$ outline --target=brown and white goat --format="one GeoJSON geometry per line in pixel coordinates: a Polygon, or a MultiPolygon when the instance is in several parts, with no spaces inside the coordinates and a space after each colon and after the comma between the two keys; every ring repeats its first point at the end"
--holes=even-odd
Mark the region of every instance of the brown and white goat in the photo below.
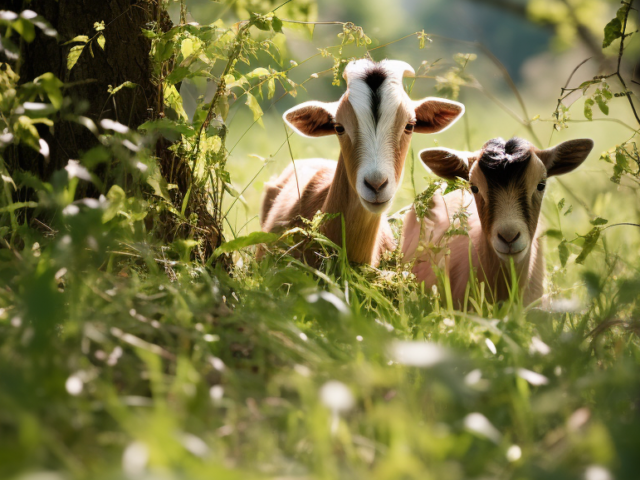
{"type": "Polygon", "coordinates": [[[423,163],[438,176],[447,179],[461,178],[469,181],[471,193],[460,189],[443,196],[437,195],[432,198],[427,215],[419,221],[413,208],[405,215],[402,239],[402,251],[406,262],[415,261],[413,271],[419,281],[430,287],[438,282],[433,266],[444,269],[449,279],[454,303],[461,307],[472,267],[476,270],[477,279],[491,289],[494,301],[508,300],[511,283],[510,260],[514,261],[519,290],[524,293],[524,300],[526,304],[541,297],[543,293],[544,259],[538,234],[539,216],[547,178],[572,171],[584,162],[593,147],[593,141],[589,139],[570,140],[547,150],[539,150],[523,139],[514,138],[506,142],[501,139],[494,139],[486,143],[480,151],[463,153],[443,148],[432,148],[419,152],[423,163]],[[445,234],[460,218],[459,212],[468,217],[468,235],[454,235],[448,240],[445,234]]]}
{"type": "MultiPolygon", "coordinates": [[[[300,217],[310,219],[319,211],[326,213],[340,213],[344,216],[347,255],[350,261],[377,265],[382,252],[395,248],[391,230],[384,214],[401,182],[405,160],[413,133],[433,133],[442,131],[454,123],[464,112],[463,104],[433,97],[413,102],[404,91],[402,77],[415,75],[412,67],[403,62],[386,60],[378,63],[364,59],[350,62],[343,73],[348,88],[339,101],[331,103],[310,101],[288,110],[284,115],[284,121],[295,131],[305,137],[318,137],[336,134],[340,144],[340,154],[338,162],[320,159],[312,159],[294,162],[276,179],[266,184],[262,203],[261,220],[262,230],[268,232],[279,231],[300,225],[300,217]]],[[[329,220],[323,227],[323,233],[338,245],[342,244],[341,219],[329,220]]]]}

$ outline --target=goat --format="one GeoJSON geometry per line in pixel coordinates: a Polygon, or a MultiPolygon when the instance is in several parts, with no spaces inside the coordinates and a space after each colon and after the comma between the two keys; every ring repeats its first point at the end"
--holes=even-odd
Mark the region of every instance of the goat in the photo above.
{"type": "MultiPolygon", "coordinates": [[[[309,101],[284,112],[284,120],[294,131],[305,137],[319,137],[336,134],[340,144],[340,154],[337,162],[321,159],[312,159],[292,162],[278,178],[266,184],[261,211],[262,231],[275,232],[301,225],[301,218],[311,219],[317,212],[342,214],[344,218],[347,256],[350,261],[377,265],[382,252],[396,248],[391,230],[383,213],[389,208],[392,199],[401,182],[405,160],[413,132],[430,133],[441,132],[457,121],[464,112],[464,106],[457,102],[431,97],[413,102],[404,91],[402,77],[416,75],[411,66],[401,61],[384,60],[378,63],[365,59],[350,62],[346,67],[343,76],[347,83],[347,90],[337,102],[329,103],[309,101]]],[[[337,245],[342,245],[341,218],[328,220],[321,228],[324,234],[337,245]]]]}
{"type": "Polygon", "coordinates": [[[430,148],[420,152],[421,161],[435,174],[446,179],[462,178],[469,181],[471,193],[465,190],[457,190],[444,196],[437,194],[431,199],[427,215],[419,221],[414,205],[404,217],[401,247],[406,262],[415,262],[412,270],[418,281],[430,287],[436,284],[437,276],[434,265],[444,270],[450,281],[452,299],[458,305],[462,305],[472,267],[477,270],[477,279],[493,290],[494,301],[507,301],[512,280],[516,280],[527,304],[543,296],[544,259],[539,234],[539,216],[547,178],[573,171],[585,161],[593,147],[593,141],[589,139],[570,140],[546,150],[539,150],[525,140],[514,138],[506,142],[500,138],[488,141],[478,152],[459,152],[444,148],[430,148]],[[447,242],[446,233],[460,216],[457,211],[468,217],[468,235],[454,234],[447,242]],[[517,279],[511,279],[510,260],[514,262],[517,279]]]}

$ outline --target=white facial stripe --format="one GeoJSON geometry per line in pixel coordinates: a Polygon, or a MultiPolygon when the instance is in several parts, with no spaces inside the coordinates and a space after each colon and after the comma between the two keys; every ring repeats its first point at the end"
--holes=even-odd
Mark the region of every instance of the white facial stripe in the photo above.
{"type": "Polygon", "coordinates": [[[358,153],[362,161],[366,163],[373,162],[370,166],[374,168],[384,168],[383,162],[394,159],[393,148],[396,142],[391,138],[398,133],[392,131],[395,124],[397,111],[404,102],[406,96],[401,83],[392,78],[387,78],[379,88],[378,94],[380,101],[378,108],[378,119],[375,118],[372,108],[372,101],[373,93],[368,85],[362,80],[353,80],[350,86],[349,100],[354,108],[358,122],[360,141],[358,147],[358,153]]]}
{"type": "Polygon", "coordinates": [[[410,99],[404,91],[402,80],[406,64],[397,61],[398,65],[384,65],[386,77],[376,92],[378,103],[378,116],[376,120],[372,102],[373,93],[371,88],[365,81],[367,69],[357,70],[353,67],[348,75],[349,101],[358,120],[358,137],[356,143],[356,154],[359,162],[356,187],[363,198],[371,202],[375,201],[382,202],[390,200],[397,188],[395,163],[397,154],[395,150],[398,146],[398,136],[403,133],[395,131],[398,111],[402,108],[406,110],[409,118],[410,99]],[[364,179],[371,179],[380,181],[387,180],[388,184],[385,190],[376,197],[374,193],[363,189],[364,179]]]}

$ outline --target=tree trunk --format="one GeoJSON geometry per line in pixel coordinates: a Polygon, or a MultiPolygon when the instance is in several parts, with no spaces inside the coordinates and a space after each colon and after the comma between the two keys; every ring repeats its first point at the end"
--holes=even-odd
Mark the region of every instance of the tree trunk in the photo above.
{"type": "MultiPolygon", "coordinates": [[[[151,41],[141,33],[153,21],[165,32],[173,26],[160,1],[116,0],[33,0],[25,7],[22,0],[9,0],[8,8],[16,12],[29,8],[49,21],[58,32],[58,40],[44,35],[38,29],[36,38],[32,43],[23,45],[21,53],[20,82],[27,82],[47,72],[52,72],[67,84],[65,95],[71,98],[75,109],[98,124],[101,119],[111,119],[135,129],[148,120],[164,116],[162,85],[153,82],[153,66],[150,56],[151,41]],[[87,44],[73,70],[67,69],[67,57],[72,45],[61,45],[79,35],[86,35],[91,39],[96,33],[94,23],[103,21],[106,27],[103,32],[106,42],[104,51],[94,40],[92,47],[93,57],[87,44]],[[123,88],[114,97],[109,94],[109,86],[116,87],[127,81],[137,84],[136,88],[123,88]]],[[[58,119],[53,128],[39,127],[39,132],[50,148],[50,156],[48,160],[29,148],[15,148],[6,158],[10,171],[17,169],[29,171],[44,181],[49,181],[53,173],[65,167],[70,159],[80,159],[83,153],[98,145],[98,140],[90,131],[76,123],[58,119]]],[[[195,225],[181,224],[177,229],[174,217],[162,218],[164,240],[171,240],[175,235],[186,236],[192,235],[204,240],[201,253],[206,256],[221,243],[220,229],[206,207],[206,191],[191,191],[186,212],[187,219],[193,212],[199,217],[195,225]]],[[[172,198],[178,211],[191,184],[191,173],[188,165],[169,150],[170,143],[161,138],[155,147],[162,174],[167,181],[178,186],[178,190],[172,190],[172,198]]],[[[99,193],[83,182],[83,186],[90,190],[80,190],[76,193],[81,196],[94,196],[99,193]]],[[[95,173],[102,177],[109,171],[109,167],[95,173]]],[[[111,182],[109,178],[102,178],[108,186],[111,182]]]]}
{"type": "MultiPolygon", "coordinates": [[[[152,66],[149,59],[150,41],[141,34],[142,29],[151,19],[152,11],[146,2],[138,4],[129,0],[34,0],[27,6],[49,21],[58,32],[58,40],[39,33],[32,43],[23,45],[20,72],[21,82],[30,81],[47,72],[51,72],[72,87],[66,89],[65,95],[72,98],[75,109],[86,110],[83,114],[97,123],[104,118],[116,120],[134,129],[157,114],[157,108],[162,102],[158,88],[151,83],[152,66]],[[73,70],[69,71],[67,67],[67,56],[72,45],[60,46],[78,35],[87,35],[91,38],[95,33],[94,22],[104,21],[107,27],[104,32],[106,43],[104,52],[94,41],[92,46],[93,58],[87,45],[73,70]],[[109,85],[115,87],[129,80],[139,86],[134,89],[123,89],[110,101],[108,91],[109,85]]],[[[86,151],[96,146],[98,142],[91,132],[76,123],[59,120],[52,129],[43,128],[40,133],[50,146],[50,159],[46,162],[42,156],[28,149],[19,149],[12,166],[30,171],[47,181],[53,172],[65,167],[69,159],[77,159],[86,151]]],[[[23,1],[11,0],[14,11],[21,11],[23,1]]]]}

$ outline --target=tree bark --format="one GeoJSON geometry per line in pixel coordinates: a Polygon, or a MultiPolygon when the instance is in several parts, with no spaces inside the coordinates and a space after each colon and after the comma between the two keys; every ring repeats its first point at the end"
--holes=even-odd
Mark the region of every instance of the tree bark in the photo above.
{"type": "MultiPolygon", "coordinates": [[[[142,29],[155,21],[164,32],[171,28],[171,22],[159,0],[36,0],[27,3],[20,0],[8,0],[8,8],[16,12],[29,8],[49,21],[58,32],[58,40],[44,35],[39,30],[33,43],[23,45],[21,53],[20,82],[27,82],[47,72],[52,72],[67,84],[65,95],[72,99],[74,109],[98,124],[101,119],[115,120],[135,130],[145,121],[163,117],[163,86],[153,80],[153,66],[150,56],[151,41],[142,34],[142,29]],[[103,32],[106,42],[104,51],[93,41],[93,58],[87,44],[73,70],[67,69],[67,57],[72,45],[61,45],[79,35],[93,37],[96,33],[94,23],[104,21],[106,27],[103,32]],[[124,88],[113,97],[108,93],[109,86],[117,87],[127,81],[137,84],[135,89],[124,88]]],[[[45,181],[49,181],[53,173],[64,168],[70,159],[80,159],[84,153],[98,145],[98,140],[90,131],[74,122],[58,119],[53,128],[39,127],[39,132],[50,148],[50,156],[48,160],[29,148],[14,148],[6,158],[10,171],[19,170],[28,171],[45,181]]],[[[177,219],[168,214],[161,218],[160,236],[170,241],[176,236],[192,236],[204,240],[201,250],[203,256],[210,254],[222,241],[221,230],[207,208],[207,193],[194,188],[190,193],[185,215],[188,219],[195,212],[198,221],[193,225],[183,223],[177,225],[177,219]]],[[[155,151],[164,178],[179,187],[171,192],[173,203],[179,211],[184,197],[192,184],[190,167],[184,161],[168,149],[172,144],[160,138],[155,151]]],[[[94,196],[100,193],[82,181],[77,196],[94,196]]],[[[108,168],[96,172],[107,186],[114,181],[107,176],[108,168]]]]}
{"type": "MultiPolygon", "coordinates": [[[[33,0],[27,7],[48,20],[59,33],[58,41],[39,32],[35,40],[23,46],[20,73],[21,82],[30,81],[47,72],[51,72],[70,86],[64,93],[72,99],[74,107],[96,123],[105,118],[116,120],[134,129],[156,114],[157,107],[161,102],[159,89],[152,84],[152,67],[149,56],[150,42],[140,31],[152,19],[149,4],[127,0],[33,0]],[[106,41],[104,52],[95,42],[92,49],[94,58],[86,46],[73,70],[69,71],[67,67],[67,55],[72,45],[60,46],[78,35],[87,35],[91,38],[95,33],[94,22],[104,21],[107,28],[103,31],[106,41]],[[127,80],[139,85],[134,89],[122,89],[114,98],[109,99],[108,87],[122,85],[127,80]]],[[[79,159],[83,153],[97,145],[98,141],[91,132],[76,123],[58,120],[53,129],[42,128],[39,133],[48,143],[51,151],[49,160],[28,149],[17,149],[11,166],[30,171],[43,180],[48,180],[52,173],[65,167],[69,159],[79,159]]],[[[22,1],[12,0],[14,12],[22,10],[22,1]]]]}

